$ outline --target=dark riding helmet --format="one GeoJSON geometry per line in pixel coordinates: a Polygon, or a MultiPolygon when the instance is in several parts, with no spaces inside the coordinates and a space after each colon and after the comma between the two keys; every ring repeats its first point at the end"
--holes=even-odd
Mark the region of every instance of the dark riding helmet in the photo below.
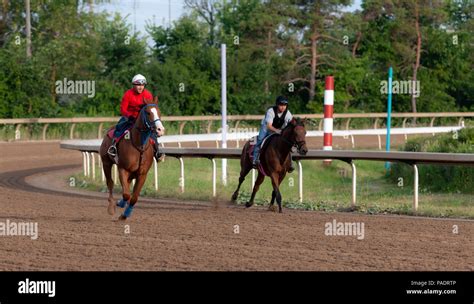
{"type": "Polygon", "coordinates": [[[276,105],[288,105],[288,101],[287,97],[283,96],[278,96],[276,100],[276,105]]]}

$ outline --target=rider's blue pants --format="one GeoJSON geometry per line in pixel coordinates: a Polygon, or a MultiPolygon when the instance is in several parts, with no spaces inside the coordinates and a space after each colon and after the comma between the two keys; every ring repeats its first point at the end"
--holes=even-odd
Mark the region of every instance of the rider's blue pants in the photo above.
{"type": "Polygon", "coordinates": [[[268,132],[265,128],[261,128],[257,137],[257,141],[254,148],[253,155],[254,163],[259,156],[260,150],[260,146],[264,139],[268,134],[268,132]]]}
{"type": "Polygon", "coordinates": [[[124,116],[122,116],[116,126],[114,133],[114,138],[118,138],[119,137],[130,127],[133,122],[133,120],[128,118],[124,116]]]}
{"type": "MultiPolygon", "coordinates": [[[[122,116],[116,126],[116,128],[114,132],[114,138],[117,138],[121,136],[125,131],[126,130],[133,125],[134,121],[134,118],[130,119],[124,116],[122,116]]],[[[151,138],[157,143],[158,143],[157,134],[156,132],[152,132],[151,134],[151,138]]]]}

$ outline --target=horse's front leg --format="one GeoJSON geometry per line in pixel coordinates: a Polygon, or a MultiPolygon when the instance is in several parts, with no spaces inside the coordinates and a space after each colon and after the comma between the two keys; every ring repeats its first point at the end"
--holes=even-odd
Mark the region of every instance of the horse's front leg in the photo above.
{"type": "Polygon", "coordinates": [[[272,210],[274,208],[274,204],[276,197],[276,193],[274,189],[272,192],[272,196],[269,208],[269,210],[272,210]]]}
{"type": "MultiPolygon", "coordinates": [[[[120,168],[119,171],[119,176],[122,187],[122,199],[115,204],[113,204],[113,215],[115,212],[115,207],[117,206],[121,208],[124,208],[130,200],[130,172],[129,172],[125,169],[120,168]]],[[[110,206],[109,204],[109,208],[111,208],[110,206]]]]}
{"type": "Polygon", "coordinates": [[[141,174],[137,176],[134,188],[130,200],[125,209],[123,214],[119,218],[120,220],[124,220],[131,216],[134,206],[138,200],[138,197],[144,184],[146,180],[146,174],[141,174]]]}
{"type": "Polygon", "coordinates": [[[272,211],[275,211],[273,207],[273,202],[275,198],[276,200],[278,205],[279,211],[279,213],[282,213],[282,207],[281,202],[282,204],[282,198],[281,194],[279,190],[279,186],[281,182],[280,176],[276,173],[273,173],[271,176],[272,186],[273,186],[272,199],[272,203],[270,207],[271,212],[272,211]]]}
{"type": "Polygon", "coordinates": [[[246,203],[246,206],[247,208],[252,206],[253,205],[255,196],[257,192],[265,177],[261,172],[259,172],[254,186],[250,201],[246,203]]]}
{"type": "Polygon", "coordinates": [[[234,202],[237,200],[239,191],[241,186],[244,181],[246,176],[250,171],[253,168],[249,166],[250,167],[242,168],[241,170],[238,187],[237,188],[233,194],[232,197],[232,201],[234,202]]]}
{"type": "Polygon", "coordinates": [[[115,209],[115,202],[113,196],[114,180],[113,182],[112,175],[112,164],[110,160],[106,157],[102,157],[103,168],[104,174],[106,178],[106,182],[108,190],[109,195],[108,196],[108,202],[109,204],[107,209],[109,214],[113,216],[115,209]]]}

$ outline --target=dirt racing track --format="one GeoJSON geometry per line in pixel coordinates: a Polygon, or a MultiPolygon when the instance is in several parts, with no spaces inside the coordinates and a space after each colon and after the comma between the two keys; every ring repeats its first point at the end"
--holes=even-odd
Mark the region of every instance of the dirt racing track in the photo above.
{"type": "Polygon", "coordinates": [[[64,181],[64,176],[81,170],[81,156],[79,152],[60,150],[58,142],[44,143],[0,143],[0,221],[37,222],[39,238],[35,241],[27,236],[0,236],[0,270],[267,270],[451,270],[474,271],[474,221],[391,216],[372,216],[349,213],[331,213],[284,210],[283,214],[272,213],[261,207],[246,208],[219,203],[180,202],[168,200],[140,200],[132,217],[125,223],[116,221],[106,213],[106,194],[75,191],[73,194],[64,181]],[[365,239],[359,240],[354,236],[326,236],[325,223],[338,221],[365,223],[365,239]],[[453,225],[458,225],[459,234],[453,234],[453,225]],[[234,233],[236,224],[240,233],[234,233]]]}

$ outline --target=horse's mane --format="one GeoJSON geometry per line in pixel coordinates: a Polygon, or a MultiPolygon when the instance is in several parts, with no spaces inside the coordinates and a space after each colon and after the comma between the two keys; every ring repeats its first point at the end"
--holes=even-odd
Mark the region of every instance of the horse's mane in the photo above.
{"type": "Polygon", "coordinates": [[[296,124],[295,126],[304,126],[304,121],[305,123],[304,119],[302,119],[298,117],[292,119],[295,120],[296,124]]]}
{"type": "Polygon", "coordinates": [[[286,130],[286,129],[293,128],[297,126],[303,126],[304,128],[304,120],[298,117],[293,117],[293,118],[288,124],[282,131],[282,132],[286,130]]]}

